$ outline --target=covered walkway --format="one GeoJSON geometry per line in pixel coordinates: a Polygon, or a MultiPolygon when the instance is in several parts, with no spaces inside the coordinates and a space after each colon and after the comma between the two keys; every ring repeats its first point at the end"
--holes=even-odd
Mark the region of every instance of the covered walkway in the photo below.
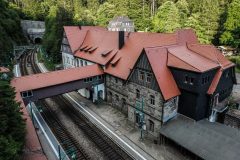
{"type": "Polygon", "coordinates": [[[103,71],[98,64],[78,68],[74,68],[63,70],[44,73],[37,74],[15,78],[11,81],[11,85],[16,88],[15,89],[17,93],[16,97],[18,101],[24,100],[22,101],[27,104],[31,101],[37,101],[37,100],[57,95],[65,93],[83,88],[89,88],[96,85],[103,83],[103,71]]]}
{"type": "Polygon", "coordinates": [[[161,134],[193,153],[198,156],[204,159],[209,160],[234,160],[239,159],[240,154],[239,150],[240,146],[240,134],[239,130],[229,127],[219,123],[212,123],[206,120],[202,120],[197,122],[179,114],[177,117],[171,120],[160,130],[161,134]]]}

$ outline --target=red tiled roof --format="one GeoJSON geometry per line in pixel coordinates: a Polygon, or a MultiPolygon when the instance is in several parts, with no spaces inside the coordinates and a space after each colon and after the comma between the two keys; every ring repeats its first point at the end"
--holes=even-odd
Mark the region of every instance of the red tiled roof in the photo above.
{"type": "Polygon", "coordinates": [[[211,95],[212,94],[214,93],[216,89],[221,77],[223,72],[221,68],[220,68],[215,75],[213,80],[207,92],[207,93],[211,95]]]}
{"type": "Polygon", "coordinates": [[[220,66],[224,68],[224,69],[234,65],[233,63],[226,58],[224,56],[217,48],[212,45],[208,45],[194,44],[191,44],[187,45],[189,49],[208,59],[214,61],[214,62],[219,64],[220,66]]]}
{"type": "Polygon", "coordinates": [[[98,30],[92,30],[90,31],[89,31],[85,38],[84,43],[83,41],[82,47],[86,46],[91,47],[98,47],[91,53],[87,52],[78,50],[75,54],[74,56],[91,61],[102,65],[106,65],[112,58],[116,53],[118,50],[118,32],[113,32],[98,30]],[[101,54],[106,52],[110,53],[104,56],[101,54]]]}
{"type": "Polygon", "coordinates": [[[155,48],[145,48],[146,54],[147,56],[154,73],[163,96],[165,100],[167,100],[169,99],[177,96],[180,95],[180,92],[176,83],[170,70],[167,66],[168,57],[167,50],[168,49],[164,48],[157,47],[155,48]]]}
{"type": "MultiPolygon", "coordinates": [[[[168,34],[156,33],[138,33],[140,32],[125,33],[125,42],[123,46],[119,51],[118,46],[118,32],[114,32],[98,29],[89,28],[86,34],[82,34],[82,37],[78,36],[74,36],[73,40],[69,40],[70,46],[76,46],[72,48],[88,47],[86,48],[92,47],[97,48],[90,53],[78,50],[74,56],[91,61],[102,65],[106,65],[104,72],[125,80],[127,79],[143,49],[143,48],[158,47],[163,46],[167,48],[168,52],[168,61],[166,62],[167,66],[184,69],[195,72],[205,72],[212,69],[217,68],[222,68],[224,69],[235,65],[229,61],[213,46],[207,45],[203,45],[199,44],[195,33],[190,29],[185,29],[179,30],[175,33],[168,34]]],[[[70,32],[74,33],[74,31],[67,31],[65,26],[65,32],[70,32]]],[[[214,79],[213,85],[219,81],[214,79]]]]}
{"type": "Polygon", "coordinates": [[[78,26],[64,26],[64,30],[66,34],[66,36],[68,40],[70,47],[73,53],[80,47],[83,42],[86,35],[89,30],[105,30],[104,28],[95,26],[80,26],[82,27],[78,26]]]}
{"type": "Polygon", "coordinates": [[[11,71],[8,69],[9,68],[4,67],[0,67],[0,73],[6,73],[11,71]]]}
{"type": "Polygon", "coordinates": [[[198,72],[203,72],[219,67],[219,64],[198,54],[190,50],[185,46],[187,45],[181,45],[183,46],[179,46],[169,47],[168,50],[170,54],[169,57],[168,66],[174,67],[177,68],[181,68],[187,70],[198,72]]]}
{"type": "Polygon", "coordinates": [[[15,78],[11,81],[11,85],[15,88],[16,92],[20,92],[30,90],[46,87],[69,82],[86,78],[92,76],[102,75],[104,71],[100,68],[98,64],[93,64],[95,65],[91,65],[83,67],[73,68],[64,70],[48,72],[26,76],[15,78]]]}
{"type": "Polygon", "coordinates": [[[118,61],[117,65],[113,66],[114,65],[108,65],[105,71],[107,73],[126,80],[130,74],[130,70],[133,69],[134,66],[144,47],[149,47],[162,46],[176,44],[177,42],[177,36],[175,33],[171,34],[151,33],[143,33],[133,32],[135,33],[130,33],[130,35],[129,36],[125,38],[125,43],[122,49],[118,51],[117,55],[114,57],[112,61],[115,61],[121,57],[121,60],[118,61]]]}

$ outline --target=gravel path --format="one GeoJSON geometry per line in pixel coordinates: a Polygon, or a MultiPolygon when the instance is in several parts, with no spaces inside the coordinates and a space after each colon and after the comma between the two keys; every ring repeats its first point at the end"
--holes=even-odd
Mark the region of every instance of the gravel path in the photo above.
{"type": "Polygon", "coordinates": [[[45,99],[48,104],[50,104],[51,109],[56,113],[58,117],[66,128],[69,130],[79,143],[79,145],[80,143],[85,150],[86,148],[85,152],[92,158],[90,159],[99,160],[104,160],[108,159],[108,158],[104,156],[104,155],[91,140],[89,140],[87,136],[82,132],[74,122],[59,109],[58,105],[49,98],[48,98],[46,99],[45,99]]]}

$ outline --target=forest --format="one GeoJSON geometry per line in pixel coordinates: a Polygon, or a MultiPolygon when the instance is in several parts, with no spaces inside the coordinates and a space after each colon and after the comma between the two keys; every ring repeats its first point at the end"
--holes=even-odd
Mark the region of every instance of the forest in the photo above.
{"type": "MultiPolygon", "coordinates": [[[[225,45],[235,48],[239,48],[240,42],[240,16],[239,12],[240,8],[240,0],[57,0],[9,0],[9,7],[19,12],[20,18],[27,19],[42,20],[46,22],[46,32],[43,43],[45,49],[54,60],[56,62],[60,61],[59,53],[61,40],[62,38],[63,25],[94,25],[107,26],[108,23],[113,17],[121,15],[126,15],[134,21],[136,31],[162,32],[166,33],[173,32],[177,29],[182,28],[193,28],[197,34],[199,41],[204,44],[225,45]]],[[[10,18],[6,18],[8,21],[10,18]]]]}

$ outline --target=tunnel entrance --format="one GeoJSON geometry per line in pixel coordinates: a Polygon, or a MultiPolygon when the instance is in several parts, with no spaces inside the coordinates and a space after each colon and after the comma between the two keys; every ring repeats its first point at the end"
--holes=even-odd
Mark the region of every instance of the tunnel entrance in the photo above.
{"type": "Polygon", "coordinates": [[[34,43],[37,44],[41,44],[42,40],[42,39],[38,37],[39,38],[35,38],[34,43]]]}

